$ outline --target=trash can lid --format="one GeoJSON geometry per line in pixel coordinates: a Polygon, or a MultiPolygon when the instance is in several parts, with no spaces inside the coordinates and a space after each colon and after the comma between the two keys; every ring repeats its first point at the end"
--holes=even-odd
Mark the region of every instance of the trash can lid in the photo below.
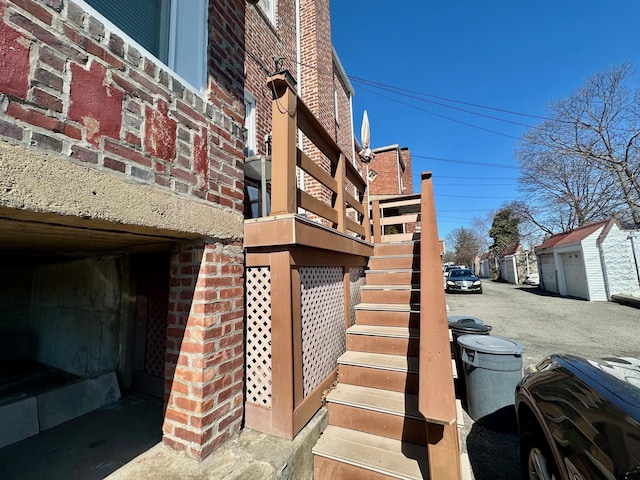
{"type": "Polygon", "coordinates": [[[449,326],[458,326],[461,324],[464,326],[469,323],[474,323],[482,325],[485,323],[479,318],[473,316],[465,315],[448,315],[447,319],[448,319],[449,326]]]}
{"type": "Polygon", "coordinates": [[[465,335],[458,337],[457,341],[462,347],[484,353],[507,354],[514,354],[521,355],[524,351],[524,346],[518,342],[500,337],[483,335],[465,335]]]}

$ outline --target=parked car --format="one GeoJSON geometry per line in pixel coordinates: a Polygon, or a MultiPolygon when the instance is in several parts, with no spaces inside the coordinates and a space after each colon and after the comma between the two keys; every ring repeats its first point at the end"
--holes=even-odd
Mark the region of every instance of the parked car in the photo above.
{"type": "Polygon", "coordinates": [[[524,284],[535,286],[539,286],[539,275],[538,273],[534,273],[532,274],[526,275],[524,282],[524,284]]]}
{"type": "Polygon", "coordinates": [[[459,269],[463,269],[466,267],[462,265],[448,265],[444,267],[444,274],[446,278],[449,274],[451,270],[459,269]]]}
{"type": "Polygon", "coordinates": [[[520,435],[520,445],[521,465],[524,479],[593,479],[640,480],[640,360],[635,358],[611,358],[595,361],[572,355],[553,355],[538,365],[536,372],[526,375],[517,387],[515,403],[520,435]]]}
{"type": "Polygon", "coordinates": [[[453,269],[450,270],[445,283],[445,288],[447,292],[463,292],[482,293],[482,282],[470,269],[453,269]]]}

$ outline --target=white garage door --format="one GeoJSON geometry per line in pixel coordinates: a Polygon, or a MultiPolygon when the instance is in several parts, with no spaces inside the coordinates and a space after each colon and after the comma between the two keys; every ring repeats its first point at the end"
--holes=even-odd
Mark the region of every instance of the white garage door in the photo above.
{"type": "Polygon", "coordinates": [[[588,299],[588,290],[582,254],[577,252],[570,253],[562,253],[562,260],[563,263],[568,295],[580,298],[588,299]]]}
{"type": "Polygon", "coordinates": [[[541,266],[542,282],[544,286],[545,290],[552,292],[558,293],[557,282],[554,258],[552,254],[548,254],[539,256],[541,266]]]}

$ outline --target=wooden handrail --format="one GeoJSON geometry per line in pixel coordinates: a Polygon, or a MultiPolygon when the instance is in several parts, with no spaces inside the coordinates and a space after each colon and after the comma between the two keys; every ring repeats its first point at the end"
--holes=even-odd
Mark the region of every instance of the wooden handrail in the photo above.
{"type": "Polygon", "coordinates": [[[271,215],[294,214],[301,208],[328,221],[337,230],[344,233],[351,232],[369,241],[370,237],[368,211],[365,205],[366,183],[356,168],[347,158],[331,135],[327,132],[311,111],[295,93],[295,83],[288,71],[270,77],[269,83],[274,93],[272,111],[273,120],[272,163],[272,171],[278,173],[272,177],[272,188],[271,215]],[[326,203],[308,193],[298,189],[296,182],[296,166],[331,192],[331,204],[326,203]],[[330,172],[324,169],[310,157],[296,147],[298,128],[311,141],[330,163],[330,172]],[[349,183],[356,189],[355,195],[348,191],[349,183]]]}
{"type": "Polygon", "coordinates": [[[426,172],[421,175],[421,231],[420,254],[420,305],[419,393],[418,402],[419,410],[427,421],[427,445],[429,457],[430,478],[436,478],[444,480],[459,480],[461,476],[460,463],[460,455],[456,420],[457,414],[448,330],[445,295],[443,290],[441,262],[431,172],[426,172]]]}
{"type": "Polygon", "coordinates": [[[383,242],[400,241],[418,238],[414,235],[418,230],[420,222],[421,194],[416,194],[407,196],[399,196],[395,195],[381,198],[377,198],[372,202],[373,234],[375,243],[383,242]],[[390,226],[392,225],[401,227],[396,233],[390,233],[386,231],[385,226],[390,226]],[[388,211],[397,212],[399,209],[400,213],[394,213],[390,215],[388,211]]]}

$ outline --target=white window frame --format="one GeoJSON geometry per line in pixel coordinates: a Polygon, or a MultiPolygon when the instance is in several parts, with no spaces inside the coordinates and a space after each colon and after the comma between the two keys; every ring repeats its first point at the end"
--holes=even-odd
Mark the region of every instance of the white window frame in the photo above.
{"type": "Polygon", "coordinates": [[[135,46],[143,56],[156,60],[166,65],[175,75],[179,80],[196,93],[203,97],[206,95],[207,79],[208,10],[208,0],[162,0],[162,8],[169,12],[168,31],[162,31],[161,35],[168,35],[168,52],[164,52],[161,47],[160,57],[166,54],[166,61],[148,51],[111,21],[98,11],[83,0],[77,0],[78,4],[87,12],[102,22],[108,30],[118,34],[127,42],[135,46]]]}
{"type": "Polygon", "coordinates": [[[259,6],[273,25],[275,25],[275,4],[276,0],[259,0],[258,6],[259,6]]]}
{"type": "Polygon", "coordinates": [[[257,154],[257,142],[256,119],[256,105],[257,99],[246,90],[244,95],[245,115],[244,124],[245,132],[244,147],[245,157],[253,156],[257,154]]]}

